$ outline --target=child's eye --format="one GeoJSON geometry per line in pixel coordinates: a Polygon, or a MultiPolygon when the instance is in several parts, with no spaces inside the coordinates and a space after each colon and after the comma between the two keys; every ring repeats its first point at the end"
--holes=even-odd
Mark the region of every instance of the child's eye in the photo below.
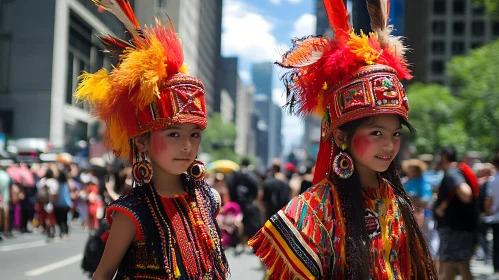
{"type": "Polygon", "coordinates": [[[173,132],[167,135],[170,137],[180,137],[180,134],[177,132],[173,132]]]}
{"type": "Polygon", "coordinates": [[[200,138],[201,136],[201,134],[199,133],[193,133],[191,136],[191,137],[196,138],[200,138]]]}
{"type": "Polygon", "coordinates": [[[371,135],[377,136],[381,136],[383,134],[379,131],[373,131],[372,133],[371,131],[371,135]]]}
{"type": "Polygon", "coordinates": [[[402,136],[401,135],[401,132],[395,132],[393,135],[393,136],[398,137],[402,136]]]}

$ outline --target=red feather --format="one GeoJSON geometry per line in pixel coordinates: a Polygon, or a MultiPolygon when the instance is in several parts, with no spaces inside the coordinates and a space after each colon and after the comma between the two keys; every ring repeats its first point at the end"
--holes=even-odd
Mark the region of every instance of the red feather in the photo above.
{"type": "Polygon", "coordinates": [[[147,28],[146,31],[147,34],[154,34],[164,47],[165,54],[167,58],[167,61],[165,61],[167,73],[175,73],[179,72],[184,60],[183,52],[182,48],[181,43],[175,31],[173,22],[169,19],[169,26],[163,26],[160,21],[156,18],[156,26],[152,29],[147,28]]]}
{"type": "Polygon", "coordinates": [[[128,0],[116,0],[117,4],[119,5],[122,10],[130,20],[135,26],[138,29],[140,29],[140,26],[137,19],[136,18],[132,8],[128,0]]]}
{"type": "Polygon", "coordinates": [[[395,69],[397,73],[398,78],[401,80],[409,80],[413,77],[410,73],[411,71],[407,68],[408,64],[405,58],[401,56],[396,56],[391,52],[387,49],[384,49],[379,58],[378,59],[378,63],[381,64],[389,66],[395,69]]]}
{"type": "Polygon", "coordinates": [[[350,28],[348,22],[348,11],[346,8],[343,0],[324,0],[323,2],[329,19],[329,23],[334,33],[337,40],[348,40],[348,35],[350,28]]]}

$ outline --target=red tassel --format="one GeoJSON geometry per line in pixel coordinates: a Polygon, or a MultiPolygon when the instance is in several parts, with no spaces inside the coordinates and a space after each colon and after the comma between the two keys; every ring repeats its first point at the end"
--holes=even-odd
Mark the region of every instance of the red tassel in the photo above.
{"type": "MultiPolygon", "coordinates": [[[[314,174],[313,185],[317,184],[325,178],[326,178],[329,172],[330,168],[330,162],[331,152],[332,146],[330,141],[329,140],[323,141],[321,140],[318,153],[314,174]]],[[[335,156],[333,153],[333,157],[335,156]]]]}

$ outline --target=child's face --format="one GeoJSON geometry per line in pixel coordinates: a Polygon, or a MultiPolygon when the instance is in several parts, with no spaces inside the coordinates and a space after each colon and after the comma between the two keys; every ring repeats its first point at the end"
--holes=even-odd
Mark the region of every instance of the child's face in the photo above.
{"type": "Polygon", "coordinates": [[[199,126],[192,124],[183,124],[165,128],[167,129],[152,132],[148,146],[148,150],[151,160],[165,171],[171,174],[180,174],[186,171],[191,163],[194,161],[198,152],[201,138],[200,134],[202,130],[199,126]]]}
{"type": "Polygon", "coordinates": [[[375,122],[368,121],[363,125],[358,128],[352,138],[350,151],[355,162],[355,166],[359,171],[366,170],[372,170],[378,172],[383,172],[387,170],[391,162],[392,162],[399,151],[400,147],[400,139],[402,128],[400,122],[399,117],[395,115],[380,115],[379,117],[375,117],[375,122]]]}

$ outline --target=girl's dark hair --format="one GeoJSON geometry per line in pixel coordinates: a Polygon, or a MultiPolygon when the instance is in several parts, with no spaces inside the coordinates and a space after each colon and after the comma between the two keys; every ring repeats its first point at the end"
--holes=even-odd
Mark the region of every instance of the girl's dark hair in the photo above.
{"type": "Polygon", "coordinates": [[[45,173],[45,178],[49,179],[50,178],[54,178],[54,173],[51,169],[47,169],[45,173]]]}
{"type": "MultiPolygon", "coordinates": [[[[362,187],[358,173],[354,171],[353,175],[345,181],[335,176],[332,181],[337,187],[341,200],[343,212],[347,221],[346,226],[347,233],[346,238],[346,250],[347,262],[350,266],[351,279],[358,279],[365,280],[370,279],[370,239],[367,234],[365,222],[365,215],[364,198],[362,194],[362,187]]],[[[395,162],[392,162],[387,170],[379,175],[389,181],[392,187],[405,224],[405,228],[408,242],[409,254],[411,258],[411,270],[414,272],[413,279],[426,279],[432,276],[436,277],[435,270],[428,247],[426,239],[418,225],[412,211],[412,203],[410,198],[405,191],[401,182],[399,172],[401,171],[395,162]]],[[[347,141],[350,143],[355,132],[360,127],[368,122],[375,122],[377,117],[366,117],[344,124],[338,128],[347,134],[347,141]]],[[[400,117],[400,123],[408,128],[412,134],[416,130],[404,119],[400,117]]]]}

